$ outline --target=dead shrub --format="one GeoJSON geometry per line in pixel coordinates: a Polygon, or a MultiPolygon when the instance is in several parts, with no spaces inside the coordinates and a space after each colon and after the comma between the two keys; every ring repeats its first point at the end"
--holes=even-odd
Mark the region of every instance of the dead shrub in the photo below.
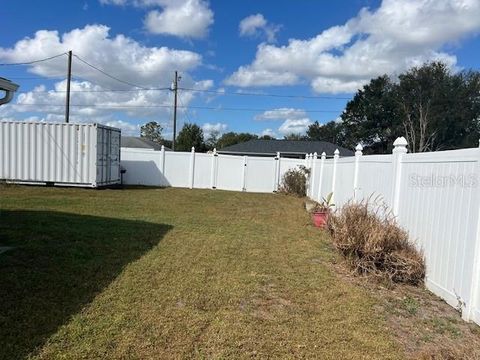
{"type": "Polygon", "coordinates": [[[283,176],[281,185],[279,190],[282,192],[300,197],[306,197],[306,185],[309,173],[309,169],[303,166],[299,166],[298,168],[288,170],[283,176]]]}
{"type": "Polygon", "coordinates": [[[387,212],[385,207],[379,208],[373,206],[367,201],[361,203],[349,203],[340,210],[329,217],[328,227],[332,235],[334,247],[342,253],[353,270],[360,274],[370,274],[387,279],[393,282],[407,283],[415,285],[420,283],[425,277],[425,268],[423,256],[409,240],[407,233],[397,225],[392,216],[387,212]]]}

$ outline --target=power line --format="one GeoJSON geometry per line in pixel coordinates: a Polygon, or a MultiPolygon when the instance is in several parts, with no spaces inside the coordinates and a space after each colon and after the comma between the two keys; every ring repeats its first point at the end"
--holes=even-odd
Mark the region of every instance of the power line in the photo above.
{"type": "Polygon", "coordinates": [[[188,107],[186,107],[183,103],[183,102],[180,97],[179,95],[178,98],[178,99],[181,105],[181,107],[185,109],[185,113],[184,113],[186,118],[189,124],[190,123],[194,123],[191,120],[191,119],[188,112],[188,107]]]}
{"type": "MultiPolygon", "coordinates": [[[[347,100],[352,98],[342,97],[313,96],[291,95],[270,94],[250,93],[225,93],[220,91],[200,90],[196,90],[185,88],[180,88],[179,86],[178,90],[206,92],[228,95],[258,96],[265,96],[285,98],[294,98],[317,99],[347,100]]],[[[167,87],[160,88],[151,88],[129,89],[112,89],[90,90],[71,90],[71,92],[86,93],[93,92],[130,92],[153,91],[171,91],[171,88],[167,87]]],[[[46,90],[30,91],[36,93],[61,93],[66,91],[64,90],[55,90],[46,90]]],[[[16,92],[19,93],[29,93],[27,90],[22,92],[16,92]]],[[[75,79],[81,80],[79,77],[75,79]]],[[[86,80],[90,82],[90,80],[86,80]]]]}
{"type": "MultiPolygon", "coordinates": [[[[69,106],[82,107],[88,107],[111,108],[173,108],[173,105],[123,105],[101,104],[72,104],[69,106]]],[[[193,109],[205,110],[220,111],[248,111],[253,112],[270,111],[274,109],[256,108],[233,108],[217,107],[195,106],[177,106],[178,108],[193,109]]],[[[21,103],[17,104],[10,104],[13,106],[51,106],[55,107],[64,105],[57,104],[35,103],[21,103]]],[[[344,110],[327,110],[305,109],[304,112],[309,113],[339,113],[344,110]]]]}
{"type": "MultiPolygon", "coordinates": [[[[96,93],[119,92],[127,92],[150,91],[170,91],[171,89],[166,87],[166,88],[132,89],[112,89],[90,90],[72,90],[69,92],[74,93],[96,93]]],[[[17,92],[17,94],[24,93],[64,93],[67,91],[65,90],[57,90],[51,89],[53,90],[47,90],[27,91],[23,91],[17,92]]]]}
{"type": "Polygon", "coordinates": [[[285,95],[279,94],[263,93],[241,92],[236,93],[213,90],[198,89],[188,88],[179,88],[180,90],[196,92],[212,93],[220,95],[248,96],[259,96],[270,97],[291,98],[314,99],[323,99],[346,100],[350,100],[352,97],[338,97],[324,96],[292,95],[285,95]]]}
{"type": "Polygon", "coordinates": [[[77,55],[74,55],[75,59],[76,58],[83,63],[92,68],[98,71],[104,75],[112,79],[124,84],[139,88],[145,90],[146,90],[146,88],[142,86],[128,82],[118,78],[106,72],[95,66],[84,60],[77,55]]]}
{"type": "Polygon", "coordinates": [[[64,77],[39,77],[41,76],[35,77],[12,77],[8,76],[8,79],[13,80],[51,80],[60,79],[64,79],[64,77]]]}
{"type": "Polygon", "coordinates": [[[54,59],[67,54],[66,52],[59,54],[49,57],[41,59],[31,61],[27,62],[9,63],[0,63],[0,66],[12,66],[29,65],[46,61],[54,59]]]}

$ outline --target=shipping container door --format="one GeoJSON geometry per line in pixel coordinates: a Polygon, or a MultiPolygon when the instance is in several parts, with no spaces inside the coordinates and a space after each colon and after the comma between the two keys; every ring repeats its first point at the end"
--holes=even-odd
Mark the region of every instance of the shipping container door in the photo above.
{"type": "Polygon", "coordinates": [[[109,181],[120,181],[120,139],[121,133],[117,131],[109,131],[111,141],[110,142],[110,167],[109,165],[110,171],[110,176],[109,181]]]}

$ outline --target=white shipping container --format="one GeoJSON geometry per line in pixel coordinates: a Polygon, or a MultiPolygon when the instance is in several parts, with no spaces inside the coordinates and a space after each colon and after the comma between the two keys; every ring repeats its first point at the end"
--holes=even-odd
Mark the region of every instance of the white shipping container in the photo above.
{"type": "Polygon", "coordinates": [[[120,144],[121,130],[99,124],[85,124],[0,121],[0,179],[15,183],[48,184],[66,186],[100,187],[120,183],[120,144]]]}

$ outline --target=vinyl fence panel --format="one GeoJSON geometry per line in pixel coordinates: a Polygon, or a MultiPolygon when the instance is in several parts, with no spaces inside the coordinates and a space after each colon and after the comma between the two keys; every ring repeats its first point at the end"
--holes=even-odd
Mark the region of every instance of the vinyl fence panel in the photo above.
{"type": "Polygon", "coordinates": [[[252,192],[265,192],[263,193],[273,192],[275,189],[275,180],[276,162],[275,158],[259,157],[248,157],[246,162],[245,185],[245,191],[252,192]]]}
{"type": "Polygon", "coordinates": [[[427,269],[426,286],[453,306],[461,308],[463,303],[470,304],[472,300],[471,288],[474,268],[474,263],[480,200],[477,176],[478,149],[463,150],[417,154],[406,154],[402,160],[402,174],[400,194],[401,198],[398,218],[400,225],[407,229],[410,235],[424,252],[426,260],[427,269]]]}
{"type": "Polygon", "coordinates": [[[357,198],[362,199],[370,199],[373,201],[384,202],[391,206],[392,178],[392,171],[393,167],[392,160],[392,154],[388,155],[376,155],[362,156],[359,162],[357,193],[357,198]]]}
{"type": "Polygon", "coordinates": [[[163,175],[161,169],[161,152],[148,150],[137,150],[121,148],[121,165],[126,171],[123,177],[123,183],[131,185],[158,186],[168,186],[170,185],[163,175]]]}
{"type": "Polygon", "coordinates": [[[189,187],[190,185],[189,177],[190,173],[190,168],[191,152],[178,152],[166,151],[165,154],[165,158],[164,175],[167,181],[171,186],[176,187],[189,187]]]}
{"type": "Polygon", "coordinates": [[[222,155],[217,155],[217,168],[216,185],[217,189],[240,191],[243,191],[244,181],[244,156],[222,155]]]}
{"type": "Polygon", "coordinates": [[[354,183],[353,181],[354,177],[355,157],[349,157],[347,158],[339,159],[337,163],[337,168],[335,190],[335,196],[334,200],[336,207],[340,207],[344,205],[348,202],[352,200],[354,196],[354,183]]]}
{"type": "Polygon", "coordinates": [[[211,188],[211,173],[212,161],[214,161],[213,155],[209,154],[197,153],[199,154],[195,154],[194,180],[193,188],[211,188]]]}

